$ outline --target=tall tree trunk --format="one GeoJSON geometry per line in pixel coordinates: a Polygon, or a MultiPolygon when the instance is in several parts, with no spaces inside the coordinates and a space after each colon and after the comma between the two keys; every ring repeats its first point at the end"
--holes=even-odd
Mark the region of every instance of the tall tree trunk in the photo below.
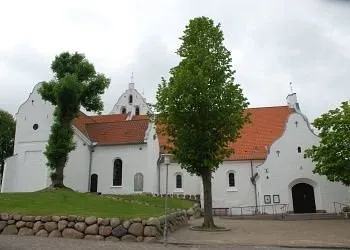
{"type": "Polygon", "coordinates": [[[212,211],[212,193],[211,172],[209,171],[207,172],[202,174],[203,187],[204,203],[204,217],[203,228],[210,229],[216,228],[216,227],[213,220],[212,211]]]}
{"type": "Polygon", "coordinates": [[[64,177],[64,169],[66,161],[63,157],[62,159],[59,159],[54,173],[54,178],[52,178],[52,186],[55,188],[60,188],[64,187],[63,181],[64,177]]]}

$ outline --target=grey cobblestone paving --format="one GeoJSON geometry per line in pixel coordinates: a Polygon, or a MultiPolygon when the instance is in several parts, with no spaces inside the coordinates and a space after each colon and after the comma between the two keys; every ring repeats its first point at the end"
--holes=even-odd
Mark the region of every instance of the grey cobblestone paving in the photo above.
{"type": "MultiPolygon", "coordinates": [[[[187,227],[170,234],[169,239],[172,242],[179,242],[195,244],[226,244],[233,245],[284,246],[294,247],[299,246],[307,247],[314,246],[327,248],[334,247],[350,249],[350,220],[312,220],[290,221],[268,220],[243,220],[221,219],[217,217],[214,222],[219,226],[223,226],[231,229],[231,231],[225,232],[217,232],[213,233],[192,231],[187,227]]],[[[191,225],[200,225],[204,219],[199,219],[191,222],[191,225]]]]}
{"type": "MultiPolygon", "coordinates": [[[[203,245],[199,246],[191,245],[181,246],[169,245],[166,247],[157,243],[142,243],[120,242],[97,241],[81,240],[58,238],[29,237],[7,236],[0,236],[0,250],[93,250],[97,249],[102,250],[159,250],[164,249],[187,250],[207,250],[211,249],[220,250],[227,250],[231,249],[238,250],[250,250],[261,249],[266,250],[270,249],[272,250],[283,249],[283,248],[256,246],[245,246],[223,245],[203,245]]],[[[287,248],[288,250],[292,250],[294,248],[287,248]]]]}

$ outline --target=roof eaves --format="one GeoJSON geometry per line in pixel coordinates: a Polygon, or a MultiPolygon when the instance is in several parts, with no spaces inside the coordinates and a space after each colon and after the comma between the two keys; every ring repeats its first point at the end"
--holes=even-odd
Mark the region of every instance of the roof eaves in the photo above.
{"type": "Polygon", "coordinates": [[[130,145],[134,145],[147,144],[147,143],[143,141],[138,141],[140,142],[123,143],[97,143],[96,146],[115,146],[130,145]]]}

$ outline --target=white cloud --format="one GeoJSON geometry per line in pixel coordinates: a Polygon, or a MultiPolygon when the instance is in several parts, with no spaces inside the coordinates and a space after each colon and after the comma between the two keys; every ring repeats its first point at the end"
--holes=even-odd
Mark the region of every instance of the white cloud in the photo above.
{"type": "Polygon", "coordinates": [[[136,87],[151,101],[155,101],[155,91],[162,76],[166,76],[170,68],[176,64],[178,59],[174,52],[179,45],[179,38],[190,18],[205,15],[222,24],[226,46],[232,51],[233,67],[237,70],[236,79],[242,86],[252,106],[285,105],[285,97],[289,92],[289,84],[291,80],[299,98],[301,107],[311,120],[349,98],[350,60],[350,14],[350,3],[346,1],[315,0],[311,1],[282,1],[278,0],[260,1],[197,0],[107,1],[27,1],[14,0],[2,3],[0,10],[1,35],[0,44],[0,107],[15,113],[18,107],[27,96],[37,82],[50,79],[50,64],[56,54],[66,50],[84,52],[89,60],[95,64],[97,70],[112,78],[111,86],[103,97],[105,104],[105,111],[109,112],[114,103],[127,86],[131,72],[135,74],[136,87]]]}

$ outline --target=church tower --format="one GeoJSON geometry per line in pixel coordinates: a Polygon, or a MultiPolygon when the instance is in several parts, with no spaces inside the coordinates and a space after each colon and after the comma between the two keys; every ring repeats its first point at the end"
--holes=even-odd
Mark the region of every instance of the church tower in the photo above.
{"type": "Polygon", "coordinates": [[[128,118],[126,119],[130,119],[134,116],[142,115],[146,115],[148,113],[149,109],[147,105],[146,100],[135,88],[135,84],[133,78],[133,74],[132,74],[130,83],[129,84],[128,88],[119,98],[117,102],[114,106],[110,114],[127,114],[128,118]]]}

